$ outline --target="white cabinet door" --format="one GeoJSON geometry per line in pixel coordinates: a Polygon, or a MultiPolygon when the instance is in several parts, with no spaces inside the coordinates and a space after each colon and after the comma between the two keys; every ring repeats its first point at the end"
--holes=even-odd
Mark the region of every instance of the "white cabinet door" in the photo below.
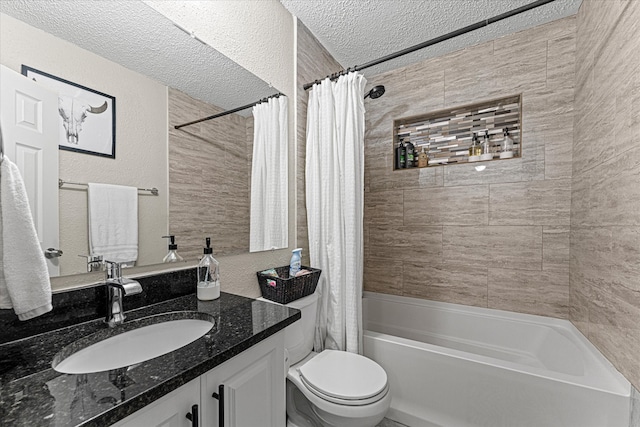
{"type": "Polygon", "coordinates": [[[281,331],[202,376],[202,417],[208,421],[207,426],[218,427],[281,427],[286,425],[284,356],[284,333],[281,331]],[[224,426],[220,425],[219,410],[223,406],[224,426]],[[219,396],[222,389],[224,403],[220,404],[219,396]],[[218,397],[212,397],[215,392],[218,397]]]}
{"type": "MultiPolygon", "coordinates": [[[[192,427],[192,422],[187,417],[187,413],[191,414],[194,404],[199,406],[200,400],[200,377],[199,377],[166,395],[114,425],[113,427],[192,427]]],[[[201,422],[197,426],[209,425],[201,422]]]]}
{"type": "MultiPolygon", "coordinates": [[[[35,227],[43,250],[49,248],[59,248],[58,195],[58,94],[48,89],[20,74],[0,64],[0,119],[3,133],[4,153],[18,166],[24,182],[35,227]]],[[[46,259],[50,277],[59,276],[59,258],[46,259]]]]}

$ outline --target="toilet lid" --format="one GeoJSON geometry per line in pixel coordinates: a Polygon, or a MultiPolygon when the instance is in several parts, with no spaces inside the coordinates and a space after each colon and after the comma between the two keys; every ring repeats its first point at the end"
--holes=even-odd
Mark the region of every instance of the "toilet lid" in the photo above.
{"type": "Polygon", "coordinates": [[[379,394],[384,390],[387,384],[387,375],[383,368],[373,361],[361,355],[341,351],[325,350],[299,368],[300,375],[305,383],[319,392],[331,397],[347,400],[360,400],[369,398],[379,394]]]}

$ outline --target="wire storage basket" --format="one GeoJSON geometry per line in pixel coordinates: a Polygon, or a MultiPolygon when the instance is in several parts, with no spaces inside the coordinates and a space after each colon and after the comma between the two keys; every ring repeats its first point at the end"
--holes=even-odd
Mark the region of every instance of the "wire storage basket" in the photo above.
{"type": "Polygon", "coordinates": [[[301,269],[311,271],[309,273],[294,277],[289,278],[289,265],[286,266],[278,267],[274,269],[279,277],[272,276],[261,272],[257,272],[257,276],[262,295],[266,299],[282,304],[286,304],[306,296],[310,295],[315,292],[321,272],[321,270],[301,265],[301,269]]]}

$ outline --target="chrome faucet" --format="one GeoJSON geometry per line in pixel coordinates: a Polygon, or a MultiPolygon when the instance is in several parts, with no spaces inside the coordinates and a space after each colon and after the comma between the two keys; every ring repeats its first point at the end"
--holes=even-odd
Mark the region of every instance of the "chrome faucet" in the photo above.
{"type": "Polygon", "coordinates": [[[122,324],[125,318],[123,304],[123,297],[125,296],[138,294],[142,292],[142,288],[139,282],[126,278],[122,277],[122,264],[117,262],[105,261],[106,267],[106,277],[105,284],[107,288],[107,306],[105,322],[111,327],[122,324]]]}

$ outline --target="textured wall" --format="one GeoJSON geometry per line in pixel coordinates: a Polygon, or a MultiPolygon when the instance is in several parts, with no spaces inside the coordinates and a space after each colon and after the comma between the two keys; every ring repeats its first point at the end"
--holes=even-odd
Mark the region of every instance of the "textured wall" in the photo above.
{"type": "Polygon", "coordinates": [[[320,79],[325,76],[339,71],[342,67],[328,52],[305,26],[298,20],[297,29],[297,128],[296,158],[297,166],[296,170],[297,190],[297,237],[298,247],[304,248],[303,255],[303,261],[308,263],[308,232],[306,212],[305,183],[306,134],[308,92],[303,89],[304,84],[320,79]]]}
{"type": "Polygon", "coordinates": [[[381,84],[387,86],[384,97],[366,102],[365,171],[365,290],[388,293],[565,318],[569,316],[569,220],[572,152],[575,37],[575,16],[507,36],[444,56],[368,78],[368,88],[381,84]],[[501,97],[522,93],[522,158],[486,163],[485,171],[477,172],[471,164],[393,171],[392,123],[394,119],[501,97]]]}
{"type": "Polygon", "coordinates": [[[215,256],[221,256],[249,252],[249,174],[250,168],[247,136],[248,124],[253,122],[253,117],[246,118],[237,114],[233,114],[177,129],[173,126],[222,112],[222,109],[195,99],[177,90],[169,88],[169,111],[169,233],[176,236],[180,254],[187,260],[196,260],[203,255],[204,237],[210,237],[215,256]]]}
{"type": "MultiPolygon", "coordinates": [[[[59,154],[59,177],[64,180],[78,182],[99,182],[159,189],[159,196],[141,193],[139,199],[139,265],[154,264],[161,261],[165,251],[157,239],[167,231],[167,103],[166,86],[35,28],[4,14],[0,14],[0,63],[18,72],[23,64],[108,94],[116,97],[116,160],[61,150],[59,154]]],[[[59,191],[60,245],[65,254],[61,260],[61,275],[74,274],[87,271],[85,261],[76,255],[88,253],[87,190],[68,187],[59,191]]]]}
{"type": "Polygon", "coordinates": [[[577,18],[576,84],[571,206],[570,319],[636,387],[640,386],[640,102],[640,1],[600,1],[584,0],[577,18]]]}

